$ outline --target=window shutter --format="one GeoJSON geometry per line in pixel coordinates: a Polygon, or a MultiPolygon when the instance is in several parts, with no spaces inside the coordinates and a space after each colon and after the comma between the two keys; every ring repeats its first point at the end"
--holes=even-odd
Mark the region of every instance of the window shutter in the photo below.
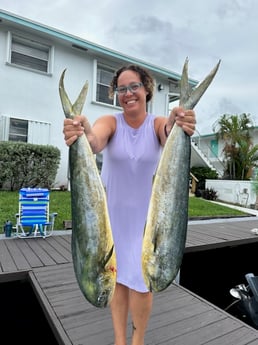
{"type": "Polygon", "coordinates": [[[10,118],[6,116],[2,115],[1,117],[0,115],[0,141],[7,141],[8,139],[9,134],[9,130],[10,118]]]}
{"type": "Polygon", "coordinates": [[[29,121],[28,136],[28,142],[32,143],[33,144],[45,145],[49,145],[50,141],[50,123],[46,123],[35,121],[29,121]]]}

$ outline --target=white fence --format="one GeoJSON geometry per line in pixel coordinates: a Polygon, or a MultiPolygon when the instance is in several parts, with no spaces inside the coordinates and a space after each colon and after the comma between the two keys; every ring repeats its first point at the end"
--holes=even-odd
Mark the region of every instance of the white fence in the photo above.
{"type": "Polygon", "coordinates": [[[239,205],[250,208],[254,208],[256,201],[256,194],[253,189],[251,181],[233,180],[217,180],[207,179],[205,183],[205,188],[213,188],[217,192],[218,200],[239,205]]]}

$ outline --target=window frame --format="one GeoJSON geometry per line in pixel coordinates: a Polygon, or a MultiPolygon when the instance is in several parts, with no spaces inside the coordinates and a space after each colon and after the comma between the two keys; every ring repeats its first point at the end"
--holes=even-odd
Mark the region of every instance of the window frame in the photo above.
{"type": "Polygon", "coordinates": [[[179,99],[180,95],[176,92],[170,92],[167,94],[166,107],[166,112],[167,116],[169,116],[171,112],[171,111],[175,106],[179,106],[179,99]]]}
{"type": "Polygon", "coordinates": [[[0,115],[0,141],[18,141],[10,137],[10,135],[14,137],[16,136],[26,138],[26,140],[17,140],[26,143],[36,144],[43,145],[49,145],[51,141],[51,122],[40,121],[23,118],[16,117],[15,115],[0,115]],[[11,127],[11,120],[22,123],[27,122],[27,128],[25,133],[20,134],[18,129],[17,133],[14,131],[10,133],[11,127]]]}
{"type": "Polygon", "coordinates": [[[10,116],[9,124],[8,137],[8,141],[11,141],[28,142],[28,134],[29,122],[28,120],[11,117],[10,116]],[[20,124],[22,126],[20,126],[16,124],[20,124]]]}
{"type": "Polygon", "coordinates": [[[8,36],[7,43],[7,63],[8,65],[47,75],[52,74],[53,70],[54,47],[41,41],[34,38],[28,37],[24,35],[13,33],[9,31],[7,35],[8,36]],[[12,61],[16,58],[16,61],[12,61]]]}
{"type": "Polygon", "coordinates": [[[119,108],[121,108],[118,101],[118,97],[115,92],[113,99],[108,98],[108,91],[109,89],[110,83],[116,70],[116,68],[107,65],[96,60],[95,59],[94,84],[94,101],[97,103],[103,104],[107,106],[119,108]],[[106,87],[107,93],[105,96],[110,100],[109,104],[99,97],[100,93],[99,94],[99,89],[104,87],[105,89],[106,87]],[[110,73],[111,76],[109,81],[106,83],[100,80],[100,73],[102,70],[105,74],[105,72],[110,73]]]}

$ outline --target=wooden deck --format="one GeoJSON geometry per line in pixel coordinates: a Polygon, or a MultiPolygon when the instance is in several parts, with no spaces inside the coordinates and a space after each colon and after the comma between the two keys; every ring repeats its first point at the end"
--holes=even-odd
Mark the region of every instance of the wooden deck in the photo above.
{"type": "MultiPolygon", "coordinates": [[[[88,345],[113,345],[113,333],[109,308],[99,309],[92,306],[86,301],[79,289],[74,275],[70,248],[71,234],[54,236],[44,239],[40,238],[32,239],[5,238],[0,241],[0,282],[26,278],[32,283],[59,344],[88,345]]],[[[173,284],[163,292],[155,294],[153,310],[146,336],[146,345],[174,344],[179,345],[199,345],[203,344],[212,345],[251,345],[258,344],[258,332],[244,323],[228,314],[200,297],[178,285],[173,284]]],[[[216,222],[202,221],[195,221],[189,222],[186,248],[186,252],[237,244],[258,242],[258,236],[251,233],[251,229],[258,227],[258,219],[253,217],[240,219],[222,220],[216,222]]],[[[130,329],[127,336],[130,338],[130,329]]]]}

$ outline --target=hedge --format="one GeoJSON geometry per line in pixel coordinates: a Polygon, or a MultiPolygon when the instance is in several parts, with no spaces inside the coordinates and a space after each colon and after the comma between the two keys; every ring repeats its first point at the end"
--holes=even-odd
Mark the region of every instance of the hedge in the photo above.
{"type": "Polygon", "coordinates": [[[0,190],[9,190],[14,191],[24,187],[29,188],[29,187],[33,188],[38,187],[50,189],[54,182],[60,162],[60,150],[56,147],[49,145],[38,145],[20,142],[0,142],[0,190]]]}

